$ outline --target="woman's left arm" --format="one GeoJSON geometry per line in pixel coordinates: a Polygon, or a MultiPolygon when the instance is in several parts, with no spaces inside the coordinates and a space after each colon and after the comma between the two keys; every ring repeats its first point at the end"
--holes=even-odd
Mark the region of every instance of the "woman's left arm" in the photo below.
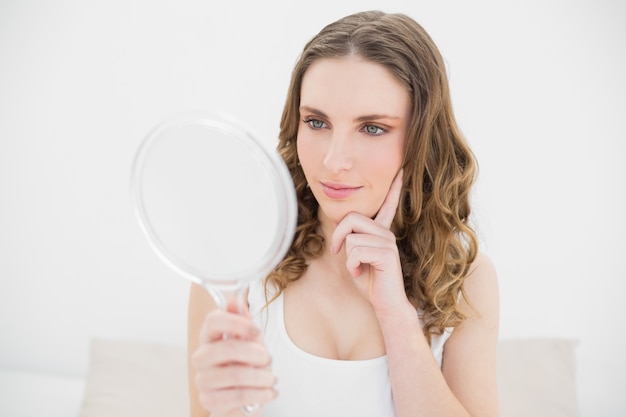
{"type": "Polygon", "coordinates": [[[444,348],[442,370],[438,366],[422,333],[414,308],[410,305],[378,317],[384,337],[397,417],[432,416],[446,416],[498,417],[498,399],[496,381],[496,352],[498,339],[499,303],[497,278],[492,264],[485,255],[479,254],[465,282],[465,290],[471,306],[461,299],[462,306],[468,317],[461,325],[454,329],[444,348]]]}
{"type": "Polygon", "coordinates": [[[337,254],[343,245],[346,253],[346,267],[358,288],[374,307],[384,339],[397,417],[427,416],[432,417],[498,417],[496,381],[496,354],[498,334],[499,304],[497,280],[494,268],[486,255],[479,254],[472,265],[464,283],[469,305],[461,298],[461,305],[468,318],[454,330],[444,347],[442,369],[438,365],[424,336],[415,309],[406,297],[396,239],[390,229],[398,205],[402,184],[402,170],[391,185],[387,196],[375,218],[371,219],[356,213],[350,213],[337,225],[331,238],[331,252],[337,254]]]}
{"type": "Polygon", "coordinates": [[[456,327],[444,347],[442,368],[440,369],[421,330],[414,308],[410,304],[378,316],[385,341],[397,417],[432,416],[451,416],[498,417],[498,403],[496,379],[496,354],[498,337],[499,301],[496,273],[489,259],[484,254],[479,254],[465,282],[465,290],[470,304],[461,299],[463,311],[467,313],[467,318],[460,326],[456,327]]]}
{"type": "Polygon", "coordinates": [[[444,356],[442,371],[449,387],[472,416],[498,416],[498,397],[496,377],[496,363],[499,322],[499,296],[496,272],[489,258],[483,254],[479,254],[465,282],[465,289],[470,306],[465,300],[461,300],[462,306],[468,317],[462,324],[455,329],[444,347],[444,356]]]}

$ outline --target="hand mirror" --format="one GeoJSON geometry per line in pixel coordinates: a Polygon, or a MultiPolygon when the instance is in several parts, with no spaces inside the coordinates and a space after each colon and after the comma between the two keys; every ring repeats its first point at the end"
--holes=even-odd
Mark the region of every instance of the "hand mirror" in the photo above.
{"type": "Polygon", "coordinates": [[[227,298],[237,295],[241,307],[245,290],[251,281],[264,278],[282,259],[290,246],[296,226],[297,206],[294,187],[286,165],[275,150],[270,150],[236,120],[215,114],[189,114],[173,118],[159,125],[150,132],[142,143],[135,158],[132,173],[132,197],[139,222],[148,242],[162,261],[178,274],[206,288],[214,297],[219,307],[225,308],[227,298]]]}

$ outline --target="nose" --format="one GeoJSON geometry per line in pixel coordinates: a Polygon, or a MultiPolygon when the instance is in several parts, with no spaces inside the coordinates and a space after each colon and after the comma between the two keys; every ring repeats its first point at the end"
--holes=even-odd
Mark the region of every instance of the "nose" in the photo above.
{"type": "Polygon", "coordinates": [[[331,172],[337,173],[342,171],[346,171],[352,168],[353,162],[353,152],[350,138],[348,134],[343,134],[338,132],[334,132],[329,143],[324,160],[324,166],[331,172]]]}

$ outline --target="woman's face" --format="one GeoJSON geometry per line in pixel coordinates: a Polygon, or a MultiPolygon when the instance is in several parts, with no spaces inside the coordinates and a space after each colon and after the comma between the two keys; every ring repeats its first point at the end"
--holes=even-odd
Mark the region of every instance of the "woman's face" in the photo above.
{"type": "Polygon", "coordinates": [[[384,66],[364,60],[356,55],[348,57],[318,60],[311,65],[304,75],[301,88],[300,117],[297,139],[297,150],[300,163],[309,185],[320,206],[319,216],[322,223],[330,222],[339,223],[348,212],[357,212],[372,218],[377,213],[402,162],[409,115],[409,96],[407,90],[384,66]]]}

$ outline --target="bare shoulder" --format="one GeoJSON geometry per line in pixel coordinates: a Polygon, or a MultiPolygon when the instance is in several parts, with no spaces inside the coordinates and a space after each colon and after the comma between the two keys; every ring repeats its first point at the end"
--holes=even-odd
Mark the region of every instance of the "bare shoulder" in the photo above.
{"type": "Polygon", "coordinates": [[[467,278],[466,285],[470,286],[477,285],[497,285],[497,276],[495,266],[489,257],[483,252],[478,252],[478,253],[474,261],[470,267],[467,278]]]}
{"type": "Polygon", "coordinates": [[[468,316],[468,318],[475,317],[473,318],[495,319],[494,314],[497,316],[499,308],[499,299],[498,280],[496,270],[492,261],[485,253],[479,252],[471,266],[464,283],[464,289],[468,300],[461,300],[463,310],[468,316]]]}

